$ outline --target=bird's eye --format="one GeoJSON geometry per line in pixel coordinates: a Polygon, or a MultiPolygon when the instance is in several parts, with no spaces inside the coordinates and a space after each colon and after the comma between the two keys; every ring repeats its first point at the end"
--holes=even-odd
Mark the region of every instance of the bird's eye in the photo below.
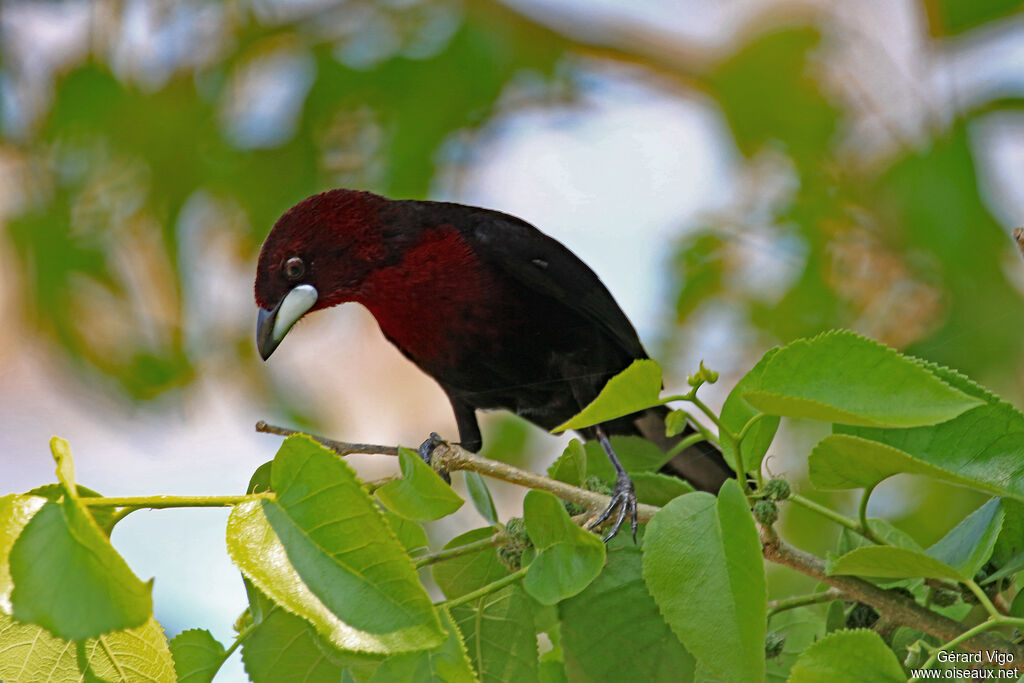
{"type": "Polygon", "coordinates": [[[306,270],[305,265],[302,259],[298,257],[291,257],[285,261],[283,268],[286,277],[290,280],[296,280],[300,278],[304,275],[306,270]]]}

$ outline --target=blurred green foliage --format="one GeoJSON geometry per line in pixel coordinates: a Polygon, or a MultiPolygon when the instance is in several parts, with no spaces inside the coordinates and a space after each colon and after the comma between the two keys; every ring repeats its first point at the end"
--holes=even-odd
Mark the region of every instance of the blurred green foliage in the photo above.
{"type": "Polygon", "coordinates": [[[129,398],[147,399],[192,380],[197,359],[183,337],[187,269],[182,257],[183,209],[192,198],[204,196],[241,209],[245,217],[237,238],[242,258],[251,261],[265,233],[285,208],[310,194],[344,184],[405,197],[426,197],[452,136],[481,125],[500,113],[499,98],[519,80],[532,73],[543,83],[551,81],[567,48],[568,39],[494,2],[461,3],[444,1],[380,7],[359,2],[282,22],[260,18],[257,9],[239,3],[221,28],[219,58],[198,68],[180,68],[156,88],[120,76],[99,49],[57,76],[53,104],[41,119],[7,144],[26,154],[31,180],[26,183],[24,208],[7,221],[6,232],[17,253],[23,313],[78,366],[108,376],[129,398]],[[310,63],[315,73],[291,133],[271,144],[238,144],[224,112],[237,104],[243,75],[270,59],[296,55],[310,63]],[[390,52],[371,65],[340,58],[361,36],[337,37],[316,27],[317,21],[352,20],[369,12],[390,31],[406,32],[390,52]],[[124,261],[134,261],[163,296],[140,305],[124,261]],[[138,253],[139,230],[160,235],[145,253],[138,253]],[[112,315],[125,333],[109,339],[112,315]],[[440,30],[442,37],[425,53],[422,44],[440,30]],[[153,327],[150,316],[162,317],[166,324],[153,327]]]}
{"type": "MultiPolygon", "coordinates": [[[[233,235],[236,259],[251,263],[261,239],[283,210],[304,196],[343,184],[406,197],[427,197],[440,175],[473,155],[471,134],[523,106],[563,105],[581,87],[579,75],[602,66],[579,58],[592,56],[637,65],[636,77],[670,74],[711,96],[729,125],[737,150],[754,165],[769,157],[781,176],[792,175],[791,190],[769,207],[772,239],[803,255],[787,286],[772,297],[744,288],[749,262],[731,256],[744,242],[723,232],[714,217],[682,239],[676,260],[678,325],[687,326],[704,306],[731,306],[772,344],[833,327],[850,327],[989,381],[1019,369],[1022,334],[1017,326],[1024,304],[998,265],[1007,252],[1007,236],[984,202],[970,136],[972,124],[999,109],[1020,107],[1015,99],[985,103],[892,141],[867,163],[850,151],[879,141],[856,138],[854,103],[829,83],[822,65],[839,40],[826,15],[756,18],[721,58],[695,64],[663,59],[644,41],[588,40],[586,31],[555,30],[497,0],[425,0],[413,3],[343,3],[290,12],[268,10],[269,4],[228,3],[217,17],[213,57],[175,64],[163,78],[143,78],[117,61],[98,37],[126,29],[128,8],[94,27],[93,49],[57,72],[50,107],[4,143],[24,164],[22,200],[4,228],[14,251],[23,312],[36,330],[88,375],[105,377],[128,398],[149,399],[190,382],[211,348],[189,342],[187,314],[197,306],[186,240],[193,201],[213,210],[218,228],[233,235]],[[296,84],[294,121],[283,115],[276,132],[253,138],[239,132],[237,117],[267,104],[246,89],[284,59],[296,84]]],[[[1002,0],[924,0],[922,10],[934,37],[968,33],[1018,12],[1021,3],[1002,0]]],[[[249,330],[235,330],[231,354],[218,353],[219,362],[250,362],[249,330]]],[[[13,76],[18,66],[7,54],[2,69],[13,76]]]]}

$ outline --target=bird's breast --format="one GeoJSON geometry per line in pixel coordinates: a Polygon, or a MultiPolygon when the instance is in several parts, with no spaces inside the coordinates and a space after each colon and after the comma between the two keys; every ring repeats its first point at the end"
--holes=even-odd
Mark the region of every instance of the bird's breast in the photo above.
{"type": "Polygon", "coordinates": [[[502,293],[499,279],[489,270],[457,230],[446,225],[425,232],[419,241],[407,249],[394,264],[374,270],[363,283],[357,300],[368,308],[387,337],[407,355],[430,372],[460,363],[469,350],[486,352],[486,347],[494,342],[495,328],[490,322],[501,306],[502,293]]]}

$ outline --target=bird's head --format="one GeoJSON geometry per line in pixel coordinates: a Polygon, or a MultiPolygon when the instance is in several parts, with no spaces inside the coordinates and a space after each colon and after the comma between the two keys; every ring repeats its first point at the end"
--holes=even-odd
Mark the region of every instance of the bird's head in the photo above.
{"type": "Polygon", "coordinates": [[[258,262],[255,284],[255,298],[259,309],[257,325],[257,344],[260,355],[265,360],[271,355],[294,324],[307,313],[356,299],[359,286],[369,272],[387,258],[389,247],[383,228],[388,200],[370,193],[347,190],[332,190],[306,199],[289,209],[276,223],[263,244],[258,262]]]}

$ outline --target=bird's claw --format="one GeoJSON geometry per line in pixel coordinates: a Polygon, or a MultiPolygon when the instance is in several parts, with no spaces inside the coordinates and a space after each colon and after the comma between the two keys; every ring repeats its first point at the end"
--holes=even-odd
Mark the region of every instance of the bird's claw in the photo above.
{"type": "MultiPolygon", "coordinates": [[[[448,442],[443,439],[436,433],[432,432],[428,438],[419,446],[418,453],[423,461],[427,464],[433,467],[432,460],[433,453],[435,449],[441,446],[447,446],[448,442]]],[[[434,468],[446,483],[451,484],[450,474],[446,470],[442,469],[434,468]]]]}
{"type": "Polygon", "coordinates": [[[630,518],[632,536],[635,544],[638,524],[637,501],[633,483],[627,475],[621,474],[618,478],[614,486],[609,504],[597,519],[590,523],[587,528],[592,530],[598,527],[606,521],[617,508],[618,515],[610,531],[603,537],[603,541],[607,542],[617,534],[628,514],[630,518]]]}

